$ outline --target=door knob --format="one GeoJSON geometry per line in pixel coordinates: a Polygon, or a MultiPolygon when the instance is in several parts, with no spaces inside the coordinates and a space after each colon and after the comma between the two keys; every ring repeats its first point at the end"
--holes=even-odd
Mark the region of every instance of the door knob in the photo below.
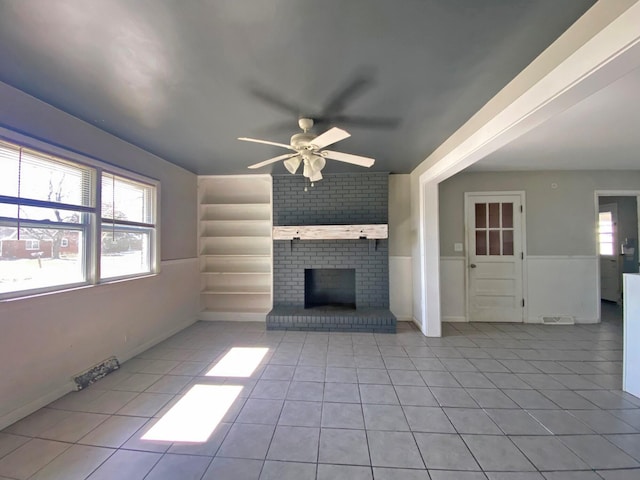
{"type": "Polygon", "coordinates": [[[477,265],[472,263],[471,265],[470,263],[470,268],[476,268],[477,265]]]}

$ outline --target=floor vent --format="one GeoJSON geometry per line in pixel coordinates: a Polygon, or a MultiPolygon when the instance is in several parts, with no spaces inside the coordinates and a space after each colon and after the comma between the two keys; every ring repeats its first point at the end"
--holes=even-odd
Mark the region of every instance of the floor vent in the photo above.
{"type": "Polygon", "coordinates": [[[110,373],[120,368],[120,364],[116,357],[110,357],[91,368],[73,379],[76,385],[76,390],[81,390],[89,386],[110,373]]]}
{"type": "Polygon", "coordinates": [[[571,316],[542,316],[542,324],[553,325],[571,325],[575,324],[575,319],[571,316]]]}

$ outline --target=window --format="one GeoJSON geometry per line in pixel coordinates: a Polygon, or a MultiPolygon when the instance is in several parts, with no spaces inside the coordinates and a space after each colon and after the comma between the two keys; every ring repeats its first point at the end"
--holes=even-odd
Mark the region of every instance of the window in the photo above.
{"type": "Polygon", "coordinates": [[[25,249],[28,250],[39,250],[40,246],[40,244],[39,240],[35,240],[29,239],[31,240],[25,240],[25,249]]]}
{"type": "Polygon", "coordinates": [[[509,202],[501,203],[475,203],[475,255],[509,256],[514,255],[514,240],[513,203],[509,202]]]}
{"type": "MultiPolygon", "coordinates": [[[[156,271],[156,197],[157,183],[83,157],[75,161],[0,140],[0,272],[0,299],[99,282],[103,279],[113,279],[152,273],[156,271]],[[96,199],[102,199],[100,206],[96,199]]],[[[78,155],[62,152],[75,159],[78,155]]],[[[45,145],[43,149],[58,150],[45,145]]]]}
{"type": "Polygon", "coordinates": [[[598,225],[599,249],[600,255],[609,256],[614,255],[614,220],[612,211],[603,211],[599,212],[598,225]]]}
{"type": "Polygon", "coordinates": [[[109,278],[149,272],[151,267],[153,253],[152,248],[154,232],[154,186],[135,181],[109,173],[103,173],[101,182],[102,188],[102,200],[101,211],[102,227],[101,256],[101,278],[109,278]]]}

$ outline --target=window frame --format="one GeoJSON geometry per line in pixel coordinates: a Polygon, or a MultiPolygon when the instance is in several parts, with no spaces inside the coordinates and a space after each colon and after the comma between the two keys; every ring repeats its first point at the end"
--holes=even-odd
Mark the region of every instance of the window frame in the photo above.
{"type": "MultiPolygon", "coordinates": [[[[5,142],[84,167],[88,167],[93,170],[91,190],[92,200],[91,207],[66,204],[56,202],[56,207],[62,210],[71,210],[87,216],[85,222],[75,223],[40,221],[21,218],[19,222],[21,228],[51,228],[68,227],[68,229],[81,231],[83,235],[84,251],[79,253],[82,257],[82,266],[85,277],[84,281],[0,293],[0,301],[17,299],[41,294],[65,291],[81,287],[89,287],[132,279],[144,278],[158,274],[160,270],[160,205],[161,185],[159,180],[123,168],[71,150],[0,127],[0,140],[5,142]],[[152,196],[150,202],[152,210],[152,224],[147,225],[150,231],[149,248],[149,271],[105,278],[101,278],[100,266],[101,260],[101,244],[102,232],[101,201],[102,177],[103,173],[111,174],[129,180],[151,186],[152,196]]],[[[49,202],[0,195],[0,204],[17,204],[50,208],[49,202]]]]}

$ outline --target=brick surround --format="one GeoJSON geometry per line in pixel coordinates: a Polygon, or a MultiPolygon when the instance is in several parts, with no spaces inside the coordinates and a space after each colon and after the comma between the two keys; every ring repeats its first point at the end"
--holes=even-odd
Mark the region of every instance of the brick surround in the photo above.
{"type": "MultiPolygon", "coordinates": [[[[267,317],[267,327],[271,329],[380,331],[386,332],[395,331],[395,319],[389,308],[388,240],[361,240],[274,240],[273,245],[273,288],[274,308],[267,317]],[[332,309],[323,315],[322,311],[304,309],[305,268],[352,268],[356,270],[356,311],[342,312],[332,309]]],[[[388,173],[367,173],[358,174],[327,174],[323,180],[305,192],[305,179],[299,175],[274,175],[273,180],[273,226],[302,225],[381,224],[388,223],[388,173]]]]}

